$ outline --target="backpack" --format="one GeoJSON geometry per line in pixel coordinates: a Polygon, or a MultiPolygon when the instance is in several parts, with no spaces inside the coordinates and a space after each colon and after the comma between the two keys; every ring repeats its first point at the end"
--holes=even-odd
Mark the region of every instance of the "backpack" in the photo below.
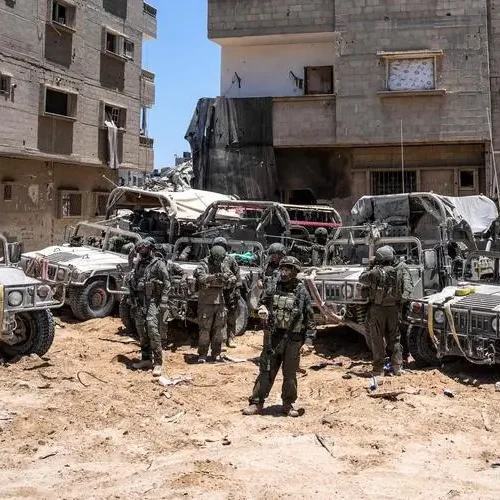
{"type": "Polygon", "coordinates": [[[401,292],[398,292],[398,276],[397,269],[390,265],[385,266],[381,266],[378,268],[379,272],[379,277],[375,285],[374,302],[377,305],[387,306],[396,304],[398,300],[398,296],[401,292]]]}

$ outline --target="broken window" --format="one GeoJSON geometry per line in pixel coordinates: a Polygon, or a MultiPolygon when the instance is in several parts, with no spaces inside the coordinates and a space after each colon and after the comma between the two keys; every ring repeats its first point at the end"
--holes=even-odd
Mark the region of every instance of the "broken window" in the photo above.
{"type": "Polygon", "coordinates": [[[416,171],[404,171],[404,178],[401,171],[379,171],[371,173],[372,195],[383,195],[401,193],[410,193],[417,190],[417,178],[416,171]]]}
{"type": "Polygon", "coordinates": [[[431,90],[435,89],[435,58],[424,58],[420,59],[412,58],[405,59],[401,58],[392,60],[388,62],[388,72],[387,89],[391,91],[412,91],[431,90]]]}
{"type": "Polygon", "coordinates": [[[103,29],[105,33],[103,51],[109,54],[113,54],[122,58],[133,60],[134,58],[134,43],[126,38],[123,34],[117,33],[106,28],[103,29]]]}
{"type": "Polygon", "coordinates": [[[10,94],[11,80],[9,75],[3,74],[0,73],[0,94],[8,95],[10,94]]]}
{"type": "Polygon", "coordinates": [[[459,187],[462,189],[474,189],[475,187],[475,172],[472,170],[460,170],[459,175],[459,187]]]}
{"type": "Polygon", "coordinates": [[[83,205],[82,200],[82,193],[74,192],[62,192],[61,197],[61,217],[79,217],[83,215],[83,211],[82,209],[83,205]]]}
{"type": "Polygon", "coordinates": [[[56,90],[51,88],[46,88],[45,99],[45,113],[55,115],[63,116],[72,118],[76,118],[76,102],[77,96],[68,92],[56,90]]]}
{"type": "MultiPolygon", "coordinates": [[[[111,105],[105,104],[104,107],[104,120],[113,123],[117,128],[122,129],[126,129],[126,109],[111,105]]],[[[106,126],[106,123],[102,124],[106,126]]]]}
{"type": "Polygon", "coordinates": [[[315,67],[304,67],[305,79],[305,95],[328,94],[333,94],[333,66],[319,66],[315,67]]]}
{"type": "Polygon", "coordinates": [[[4,184],[3,189],[3,201],[12,201],[13,197],[13,188],[12,184],[4,184]]]}
{"type": "Polygon", "coordinates": [[[64,2],[59,0],[53,0],[52,5],[52,21],[63,26],[69,27],[73,27],[75,23],[75,7],[64,2]]]}

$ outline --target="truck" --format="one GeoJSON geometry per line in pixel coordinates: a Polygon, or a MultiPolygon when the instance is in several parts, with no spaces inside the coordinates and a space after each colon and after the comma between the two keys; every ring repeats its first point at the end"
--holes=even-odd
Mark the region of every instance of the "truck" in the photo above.
{"type": "Polygon", "coordinates": [[[51,309],[61,307],[64,302],[65,287],[54,287],[26,275],[22,269],[16,265],[20,258],[21,248],[18,242],[9,243],[5,236],[0,233],[0,356],[7,359],[22,355],[36,354],[42,356],[49,350],[54,340],[55,324],[51,309]]]}

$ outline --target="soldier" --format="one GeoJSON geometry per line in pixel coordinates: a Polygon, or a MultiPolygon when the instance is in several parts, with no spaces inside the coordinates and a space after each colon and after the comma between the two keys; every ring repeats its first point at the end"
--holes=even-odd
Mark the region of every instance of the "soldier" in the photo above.
{"type": "Polygon", "coordinates": [[[323,263],[326,249],[326,245],[328,241],[328,232],[326,228],[322,227],[318,227],[315,231],[313,241],[311,246],[299,245],[294,246],[295,251],[299,252],[302,262],[306,265],[310,265],[314,267],[320,267],[323,263]]]}
{"type": "Polygon", "coordinates": [[[163,360],[161,341],[158,325],[159,318],[168,308],[168,295],[170,287],[170,280],[165,262],[154,254],[154,238],[147,238],[137,243],[136,248],[138,258],[131,274],[130,283],[132,306],[132,315],[135,320],[136,328],[139,335],[141,347],[141,361],[133,364],[133,369],[148,369],[153,368],[153,376],[157,377],[161,376],[163,360]]]}
{"type": "Polygon", "coordinates": [[[280,243],[274,243],[269,246],[267,253],[268,257],[265,268],[260,277],[259,278],[259,287],[263,289],[265,280],[269,277],[276,276],[279,271],[279,265],[281,261],[286,255],[286,250],[284,246],[280,243]]]}
{"type": "Polygon", "coordinates": [[[229,268],[236,278],[236,283],[234,287],[224,289],[224,299],[227,311],[227,316],[224,342],[225,341],[227,348],[236,348],[235,338],[236,334],[236,324],[238,309],[238,303],[241,296],[240,288],[242,286],[240,270],[239,266],[235,258],[228,254],[229,246],[225,237],[216,237],[213,241],[213,245],[217,245],[223,247],[226,252],[226,260],[229,268]]]}
{"type": "Polygon", "coordinates": [[[226,311],[224,299],[224,290],[235,286],[238,278],[230,271],[226,256],[226,252],[223,247],[216,245],[210,249],[210,256],[202,260],[193,274],[198,286],[198,320],[199,324],[198,363],[206,363],[209,346],[211,345],[212,361],[219,361],[223,339],[223,332],[226,322],[226,311]]]}
{"type": "Polygon", "coordinates": [[[263,319],[268,321],[268,329],[264,336],[263,349],[260,357],[259,374],[254,386],[252,395],[249,399],[250,405],[243,411],[243,415],[253,415],[261,413],[265,400],[269,394],[281,366],[283,374],[282,397],[283,404],[282,409],[283,414],[292,417],[299,417],[299,412],[292,406],[297,398],[297,380],[296,375],[300,362],[300,354],[309,353],[312,349],[312,343],[315,337],[315,325],[310,296],[305,286],[296,276],[301,270],[300,263],[296,258],[288,256],[282,259],[279,266],[280,273],[276,280],[271,280],[273,286],[266,287],[259,309],[259,316],[263,319]]]}
{"type": "Polygon", "coordinates": [[[396,295],[400,315],[399,322],[400,339],[402,347],[403,362],[408,365],[409,352],[409,348],[407,340],[407,335],[405,327],[404,319],[407,315],[411,296],[414,286],[410,270],[407,264],[402,260],[395,262],[394,266],[396,270],[397,274],[398,289],[396,295]]]}
{"type": "Polygon", "coordinates": [[[386,347],[391,354],[392,367],[395,375],[400,375],[402,363],[402,348],[400,342],[398,297],[401,284],[398,280],[398,274],[394,265],[394,252],[390,246],[383,246],[376,251],[375,256],[372,260],[368,269],[361,274],[359,279],[360,283],[368,287],[370,304],[369,309],[369,327],[373,359],[373,376],[383,376],[386,347]]]}

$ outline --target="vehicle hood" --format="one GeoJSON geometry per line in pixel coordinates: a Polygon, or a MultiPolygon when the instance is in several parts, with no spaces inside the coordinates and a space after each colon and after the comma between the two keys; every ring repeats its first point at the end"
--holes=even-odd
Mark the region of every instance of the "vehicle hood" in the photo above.
{"type": "Polygon", "coordinates": [[[104,269],[114,268],[119,264],[126,266],[128,265],[128,257],[122,254],[107,251],[103,252],[96,248],[84,246],[78,247],[64,246],[53,246],[37,251],[25,253],[23,257],[28,259],[39,258],[47,259],[51,263],[57,264],[73,268],[83,272],[104,269]]]}
{"type": "MultiPolygon", "coordinates": [[[[321,269],[316,272],[315,280],[341,280],[358,281],[361,274],[365,269],[365,267],[359,266],[334,266],[336,267],[324,268],[321,269]]],[[[311,274],[306,272],[304,272],[299,275],[300,277],[311,274]]]]}
{"type": "Polygon", "coordinates": [[[445,302],[450,303],[453,308],[468,307],[477,307],[483,309],[491,309],[491,311],[500,312],[500,286],[494,285],[468,283],[458,286],[450,286],[443,289],[442,291],[427,297],[424,300],[429,303],[442,306],[445,302]],[[466,289],[470,291],[467,295],[460,296],[456,296],[457,290],[466,289]]]}
{"type": "Polygon", "coordinates": [[[27,276],[21,268],[14,267],[0,266],[0,285],[7,287],[10,286],[29,285],[33,285],[41,283],[40,281],[34,278],[27,276]]]}

